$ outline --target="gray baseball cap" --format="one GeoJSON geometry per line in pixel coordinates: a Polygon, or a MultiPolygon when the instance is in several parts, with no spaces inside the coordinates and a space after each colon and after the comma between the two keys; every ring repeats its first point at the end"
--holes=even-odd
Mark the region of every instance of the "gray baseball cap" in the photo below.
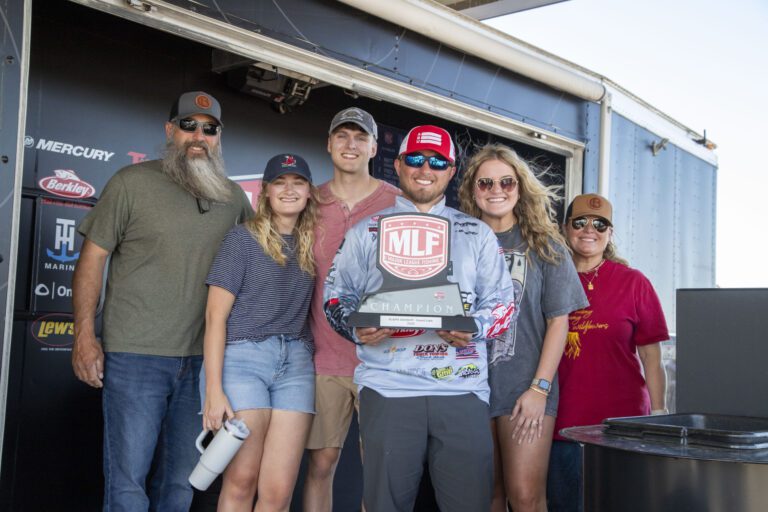
{"type": "Polygon", "coordinates": [[[169,122],[197,114],[203,114],[213,117],[222,127],[221,116],[221,108],[219,103],[214,97],[207,93],[202,91],[193,91],[182,93],[172,106],[169,118],[169,122]]]}
{"type": "Polygon", "coordinates": [[[331,133],[339,126],[346,123],[353,123],[357,125],[370,135],[372,135],[377,140],[378,134],[377,126],[371,114],[357,107],[350,107],[339,112],[335,115],[330,125],[329,134],[331,133]]]}

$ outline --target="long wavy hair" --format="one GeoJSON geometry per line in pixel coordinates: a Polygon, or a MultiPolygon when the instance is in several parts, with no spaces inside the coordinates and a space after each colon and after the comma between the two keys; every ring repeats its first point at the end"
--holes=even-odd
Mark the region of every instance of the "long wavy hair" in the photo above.
{"type": "MultiPolygon", "coordinates": [[[[284,266],[288,259],[285,253],[286,243],[279,232],[276,220],[276,216],[269,202],[267,191],[270,184],[264,183],[262,192],[259,197],[254,217],[246,222],[245,226],[254,238],[262,247],[265,253],[280,265],[284,266]]],[[[303,271],[312,276],[316,273],[312,248],[315,240],[314,230],[318,220],[318,209],[319,195],[316,187],[310,183],[310,196],[304,209],[300,214],[292,233],[295,237],[296,245],[295,254],[300,267],[303,271]]]]}
{"type": "Polygon", "coordinates": [[[462,211],[477,218],[481,218],[482,212],[476,203],[474,195],[476,176],[481,165],[488,161],[497,160],[507,164],[514,170],[518,183],[518,200],[513,211],[519,225],[523,239],[527,242],[528,249],[536,252],[540,258],[550,263],[557,264],[564,255],[556,250],[556,246],[567,248],[567,244],[557,225],[556,212],[553,206],[560,198],[559,193],[562,187],[557,185],[545,186],[538,178],[530,166],[512,149],[502,144],[487,144],[471,157],[459,188],[459,195],[462,211]]]}
{"type": "Polygon", "coordinates": [[[603,258],[625,266],[629,266],[629,261],[619,256],[616,245],[611,238],[608,243],[603,253],[603,258]]]}

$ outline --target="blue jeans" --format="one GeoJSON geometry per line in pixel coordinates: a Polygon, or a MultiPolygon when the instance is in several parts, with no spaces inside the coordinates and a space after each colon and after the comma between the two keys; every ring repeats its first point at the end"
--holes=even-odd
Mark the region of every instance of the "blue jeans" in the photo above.
{"type": "Polygon", "coordinates": [[[169,357],[122,353],[105,353],[103,400],[104,430],[104,467],[105,487],[104,512],[137,511],[188,512],[192,501],[193,491],[187,480],[199,457],[194,445],[201,428],[199,415],[198,377],[202,362],[202,356],[182,357],[169,357]],[[148,493],[145,485],[152,470],[148,493]]]}
{"type": "Polygon", "coordinates": [[[583,484],[582,447],[577,443],[568,441],[554,440],[551,448],[547,484],[547,504],[549,512],[583,512],[583,484]]]}

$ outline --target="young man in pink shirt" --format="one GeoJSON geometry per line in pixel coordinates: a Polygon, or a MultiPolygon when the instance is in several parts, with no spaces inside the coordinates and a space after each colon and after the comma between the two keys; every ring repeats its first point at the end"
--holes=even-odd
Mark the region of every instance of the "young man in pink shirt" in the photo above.
{"type": "Polygon", "coordinates": [[[376,155],[378,130],[373,117],[366,111],[353,107],[338,112],[331,122],[327,146],[334,168],[333,178],[320,186],[320,220],[314,251],[317,268],[316,283],[310,316],[310,324],[315,343],[316,393],[316,413],[307,445],[309,452],[308,472],[304,486],[303,508],[304,512],[330,512],[332,508],[332,488],[334,475],[358,399],[358,390],[352,379],[355,368],[359,362],[355,352],[355,345],[338,335],[327,322],[323,309],[323,293],[324,283],[335,255],[344,238],[346,231],[360,221],[376,212],[393,205],[400,189],[369,175],[369,161],[376,155]]]}

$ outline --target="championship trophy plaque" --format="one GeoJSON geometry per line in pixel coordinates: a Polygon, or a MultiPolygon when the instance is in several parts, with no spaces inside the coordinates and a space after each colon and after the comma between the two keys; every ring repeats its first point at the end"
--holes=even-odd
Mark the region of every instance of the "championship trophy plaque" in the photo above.
{"type": "Polygon", "coordinates": [[[379,290],[364,296],[356,312],[351,314],[348,320],[350,325],[360,327],[401,328],[408,329],[433,329],[475,332],[477,327],[473,318],[466,316],[458,284],[449,282],[451,225],[448,219],[430,214],[416,213],[399,213],[380,217],[378,226],[377,266],[383,275],[383,282],[379,290]]]}

